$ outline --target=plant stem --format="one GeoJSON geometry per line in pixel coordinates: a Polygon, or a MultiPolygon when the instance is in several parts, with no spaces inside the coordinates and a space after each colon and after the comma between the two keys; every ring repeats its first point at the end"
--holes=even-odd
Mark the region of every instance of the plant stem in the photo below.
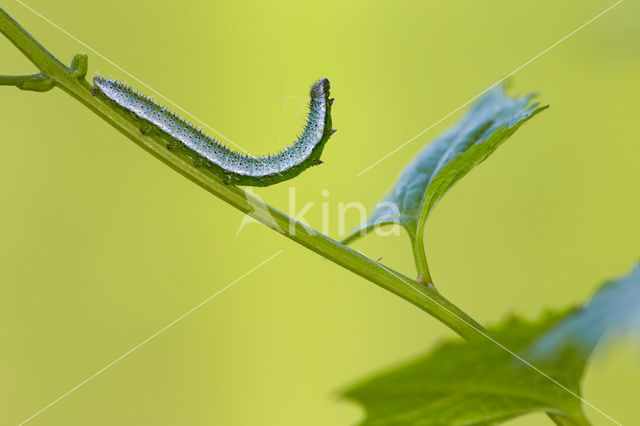
{"type": "MultiPolygon", "coordinates": [[[[59,87],[98,115],[128,138],[167,165],[209,192],[242,212],[250,215],[260,222],[313,251],[410,302],[436,318],[466,339],[474,337],[482,326],[450,302],[431,286],[426,286],[396,272],[304,225],[248,194],[236,186],[226,184],[211,172],[196,166],[187,156],[168,148],[166,136],[155,134],[143,134],[136,119],[117,108],[101,97],[93,96],[90,84],[86,81],[87,59],[83,54],[76,55],[70,67],[66,66],[53,56],[0,7],[0,31],[42,72],[33,76],[5,76],[0,79],[0,84],[9,84],[24,88],[26,82],[34,78],[41,83],[28,90],[44,89],[46,85],[59,87]]],[[[424,278],[430,280],[427,269],[424,278]]]]}
{"type": "Polygon", "coordinates": [[[47,91],[53,88],[55,84],[54,80],[50,79],[45,73],[37,73],[39,74],[11,76],[5,75],[0,75],[0,85],[6,85],[15,86],[23,90],[29,90],[42,92],[47,91]]]}
{"type": "Polygon", "coordinates": [[[415,236],[410,236],[410,240],[417,271],[418,271],[418,281],[427,284],[433,285],[433,281],[430,275],[427,262],[425,253],[423,240],[421,231],[415,236]]]}

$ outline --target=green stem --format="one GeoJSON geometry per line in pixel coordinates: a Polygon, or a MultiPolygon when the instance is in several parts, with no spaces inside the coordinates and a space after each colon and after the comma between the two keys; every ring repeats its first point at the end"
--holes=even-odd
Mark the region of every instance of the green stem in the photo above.
{"type": "Polygon", "coordinates": [[[411,245],[418,275],[418,281],[425,284],[429,284],[433,285],[433,281],[430,275],[426,259],[426,255],[423,242],[422,233],[418,233],[418,235],[414,236],[410,236],[411,245]]]}
{"type": "Polygon", "coordinates": [[[39,74],[11,76],[5,75],[0,75],[0,85],[6,85],[15,86],[23,90],[28,90],[42,92],[47,91],[53,88],[55,84],[54,80],[50,78],[44,73],[37,73],[39,74]]]}
{"type": "MultiPolygon", "coordinates": [[[[242,212],[250,215],[262,223],[313,251],[408,301],[432,315],[464,338],[474,337],[482,326],[446,299],[431,286],[425,286],[373,261],[365,256],[298,222],[270,206],[254,198],[236,186],[226,184],[205,169],[197,167],[190,158],[180,152],[169,149],[166,136],[155,134],[143,134],[135,118],[114,107],[103,98],[92,94],[92,87],[85,79],[87,64],[86,55],[76,55],[70,67],[65,66],[35,40],[0,7],[0,31],[33,63],[42,71],[43,79],[65,91],[99,116],[128,138],[167,165],[209,192],[242,212]]],[[[5,77],[3,81],[21,87],[25,80],[17,77],[5,77]]]]}

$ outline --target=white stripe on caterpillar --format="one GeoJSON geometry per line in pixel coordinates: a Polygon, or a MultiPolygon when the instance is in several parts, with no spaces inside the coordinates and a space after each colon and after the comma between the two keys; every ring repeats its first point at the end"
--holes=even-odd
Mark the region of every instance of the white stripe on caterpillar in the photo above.
{"type": "Polygon", "coordinates": [[[239,153],[221,144],[172,112],[120,82],[100,77],[94,77],[94,84],[105,96],[143,120],[147,121],[206,160],[212,163],[211,169],[234,183],[261,186],[273,184],[293,177],[312,165],[320,164],[319,155],[330,135],[336,131],[331,129],[330,107],[333,100],[328,98],[330,86],[329,80],[324,78],[314,83],[310,91],[311,98],[308,119],[301,135],[293,144],[276,154],[256,157],[239,153]]]}

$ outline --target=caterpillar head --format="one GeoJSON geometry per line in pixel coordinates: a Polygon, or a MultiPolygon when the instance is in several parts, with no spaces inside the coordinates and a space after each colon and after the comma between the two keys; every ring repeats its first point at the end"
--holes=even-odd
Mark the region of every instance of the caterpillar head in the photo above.
{"type": "Polygon", "coordinates": [[[310,90],[310,96],[313,98],[322,97],[329,92],[330,88],[330,81],[326,78],[322,78],[313,84],[310,90]]]}

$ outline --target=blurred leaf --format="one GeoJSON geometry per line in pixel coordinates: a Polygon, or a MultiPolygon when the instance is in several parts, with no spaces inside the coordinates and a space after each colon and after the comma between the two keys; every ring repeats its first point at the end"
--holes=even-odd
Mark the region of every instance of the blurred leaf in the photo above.
{"type": "MultiPolygon", "coordinates": [[[[451,341],[444,343],[425,356],[364,382],[345,392],[345,396],[362,405],[367,410],[363,425],[469,425],[490,424],[533,412],[546,411],[560,424],[589,424],[583,415],[580,400],[569,392],[486,337],[479,336],[470,342],[451,341]]],[[[630,275],[603,285],[586,306],[563,313],[546,313],[535,323],[512,317],[486,333],[513,352],[533,360],[536,367],[575,394],[580,395],[580,384],[587,361],[596,343],[604,336],[631,330],[640,333],[640,266],[636,266],[630,275]]]]}
{"type": "Polygon", "coordinates": [[[521,98],[506,98],[503,87],[497,87],[486,94],[475,104],[458,124],[424,149],[413,162],[407,166],[391,191],[378,206],[365,224],[357,228],[343,242],[348,243],[372,230],[376,225],[397,223],[403,226],[412,238],[420,234],[428,215],[437,202],[456,182],[487,157],[525,122],[546,107],[539,107],[535,104],[528,106],[532,95],[521,98]]]}
{"type": "Polygon", "coordinates": [[[633,334],[640,337],[640,264],[636,264],[629,275],[609,282],[602,286],[588,303],[574,314],[568,317],[537,341],[533,349],[532,353],[535,358],[550,358],[567,347],[573,347],[588,355],[599,341],[609,339],[618,335],[633,334]]]}

